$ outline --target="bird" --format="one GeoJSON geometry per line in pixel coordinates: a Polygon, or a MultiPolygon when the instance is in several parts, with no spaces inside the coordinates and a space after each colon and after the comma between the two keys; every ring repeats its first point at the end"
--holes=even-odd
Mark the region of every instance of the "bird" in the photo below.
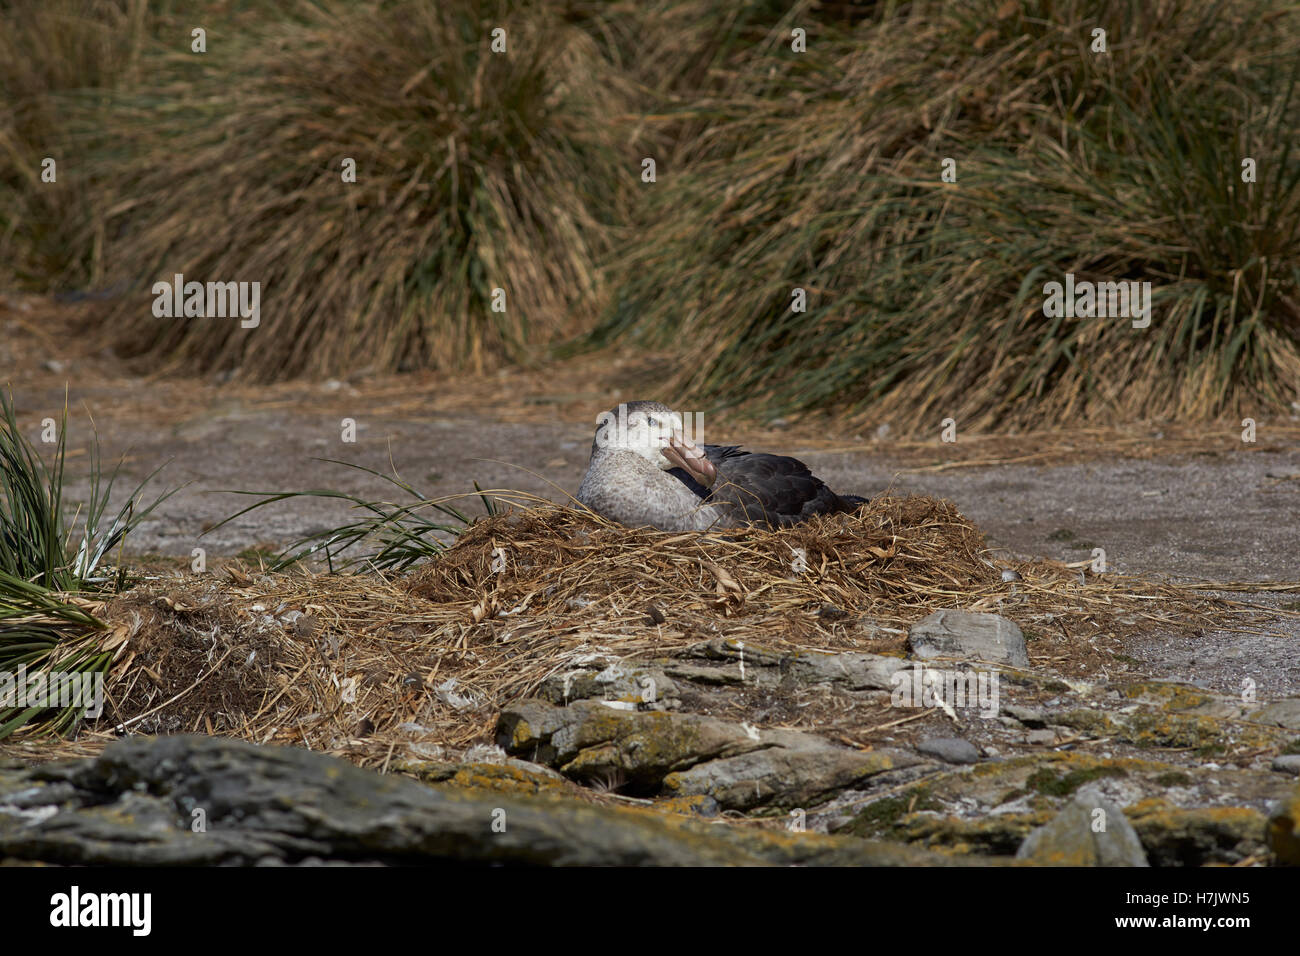
{"type": "Polygon", "coordinates": [[[576,495],[577,501],[595,513],[629,527],[650,527],[664,531],[695,531],[756,526],[779,528],[803,522],[818,514],[852,513],[869,501],[861,496],[836,494],[797,458],[743,450],[739,445],[698,445],[685,434],[682,415],[663,403],[632,400],[599,415],[589,465],[576,495]]]}

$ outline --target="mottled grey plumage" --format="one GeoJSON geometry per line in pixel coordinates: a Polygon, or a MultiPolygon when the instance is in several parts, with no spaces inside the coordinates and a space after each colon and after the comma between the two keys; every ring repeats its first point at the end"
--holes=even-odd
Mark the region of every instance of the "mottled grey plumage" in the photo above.
{"type": "Polygon", "coordinates": [[[681,416],[658,402],[629,402],[603,415],[593,443],[590,463],[576,497],[591,510],[630,527],[649,526],[670,531],[701,530],[752,525],[787,526],[808,520],[812,515],[855,511],[866,499],[837,495],[795,458],[743,451],[739,446],[697,445],[681,438],[681,416]]]}

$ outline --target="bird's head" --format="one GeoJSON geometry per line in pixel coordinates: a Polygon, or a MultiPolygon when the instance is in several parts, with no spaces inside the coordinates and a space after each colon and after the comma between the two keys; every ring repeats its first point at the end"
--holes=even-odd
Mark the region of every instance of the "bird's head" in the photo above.
{"type": "Polygon", "coordinates": [[[682,415],[662,403],[647,401],[620,403],[616,409],[601,413],[597,420],[597,430],[593,446],[593,453],[600,448],[632,451],[664,471],[680,466],[707,487],[716,477],[716,470],[703,451],[684,435],[682,415]]]}

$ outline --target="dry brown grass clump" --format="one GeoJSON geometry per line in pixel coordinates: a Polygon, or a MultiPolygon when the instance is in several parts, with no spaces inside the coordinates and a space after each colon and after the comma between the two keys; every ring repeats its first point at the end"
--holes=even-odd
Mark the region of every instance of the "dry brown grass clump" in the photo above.
{"type": "Polygon", "coordinates": [[[442,560],[428,564],[409,581],[411,592],[440,603],[476,595],[474,616],[484,619],[529,611],[532,618],[559,627],[579,609],[585,618],[606,617],[612,622],[636,623],[652,602],[667,615],[667,626],[691,628],[722,617],[747,619],[758,613],[789,625],[789,613],[830,603],[860,611],[890,609],[896,613],[989,586],[998,575],[982,558],[984,536],[947,501],[917,496],[878,499],[858,516],[826,517],[787,530],[747,529],[705,534],[630,530],[577,511],[556,508],[517,512],[475,524],[442,560]]]}
{"type": "Polygon", "coordinates": [[[128,284],[133,292],[103,317],[125,354],[160,356],[175,366],[233,371],[253,380],[370,370],[484,368],[506,358],[529,361],[531,347],[584,328],[601,301],[596,265],[635,178],[635,156],[626,155],[626,84],[609,70],[592,37],[543,10],[505,0],[288,4],[295,15],[263,18],[253,30],[211,29],[208,55],[178,48],[159,60],[162,78],[93,118],[100,130],[91,145],[104,191],[95,228],[117,238],[104,248],[104,282],[128,284]],[[252,331],[231,320],[154,318],[150,287],[177,272],[190,281],[261,282],[261,325],[252,331]],[[496,29],[505,29],[505,52],[492,52],[496,29]]]}
{"type": "Polygon", "coordinates": [[[1103,424],[1145,416],[1188,420],[1286,414],[1300,395],[1300,274],[1294,267],[1300,218],[1300,168],[1295,151],[1300,17],[1267,1],[949,0],[930,4],[882,4],[848,33],[810,29],[807,53],[790,49],[790,22],[771,15],[765,42],[737,44],[712,73],[723,82],[700,90],[660,120],[670,128],[707,129],[678,143],[671,188],[646,193],[645,223],[610,266],[617,299],[593,340],[680,348],[670,392],[702,406],[744,407],[763,417],[817,410],[912,429],[933,428],[950,416],[970,429],[1066,422],[1103,424]],[[1150,282],[1150,325],[1081,310],[1068,316],[1045,312],[1045,286],[1068,275],[1085,282],[1150,282]],[[1243,183],[1246,156],[1269,173],[1243,183]],[[1093,50],[1095,29],[1107,30],[1107,52],[1093,50]]]}
{"type": "Polygon", "coordinates": [[[85,205],[91,201],[84,154],[72,146],[70,100],[74,97],[94,109],[111,89],[129,87],[139,78],[141,56],[146,42],[146,0],[12,0],[0,6],[0,288],[15,283],[42,288],[59,288],[64,282],[85,282],[89,255],[67,256],[68,250],[74,246],[85,205]],[[43,179],[45,159],[54,159],[55,183],[43,179]]]}

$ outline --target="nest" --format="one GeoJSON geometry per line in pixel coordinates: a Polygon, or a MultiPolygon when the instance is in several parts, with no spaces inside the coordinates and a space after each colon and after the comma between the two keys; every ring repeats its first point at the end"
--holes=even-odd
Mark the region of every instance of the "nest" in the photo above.
{"type": "Polygon", "coordinates": [[[119,732],[213,732],[325,751],[385,770],[396,761],[459,759],[471,745],[489,742],[500,707],[533,694],[546,679],[595,658],[648,660],[721,635],[772,648],[904,653],[907,625],[940,608],[1002,612],[1025,630],[1035,664],[1069,677],[1122,668],[1113,655],[1127,629],[1199,627],[1234,610],[1227,603],[1195,592],[1052,562],[994,562],[979,530],[947,501],[914,496],[878,498],[855,514],[825,517],[787,530],[746,529],[710,534],[629,530],[584,512],[554,507],[517,510],[477,521],[444,555],[400,579],[371,574],[265,573],[233,565],[224,575],[183,576],[137,589],[110,602],[102,612],[112,626],[105,640],[117,651],[104,717],[82,744],[119,732]]]}

